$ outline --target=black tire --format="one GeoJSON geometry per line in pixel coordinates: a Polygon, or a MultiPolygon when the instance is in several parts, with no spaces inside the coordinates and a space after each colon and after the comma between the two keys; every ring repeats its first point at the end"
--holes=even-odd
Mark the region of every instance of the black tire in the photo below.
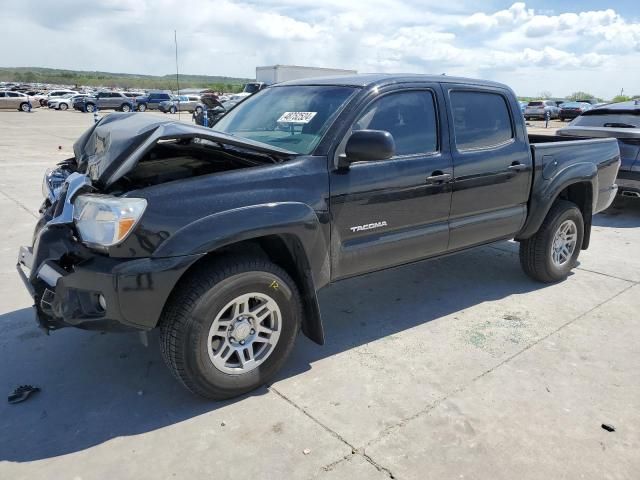
{"type": "Polygon", "coordinates": [[[24,103],[21,103],[18,110],[23,112],[27,112],[29,111],[29,107],[27,102],[22,102],[24,103]]]}
{"type": "Polygon", "coordinates": [[[86,112],[91,113],[93,113],[95,109],[95,105],[91,103],[87,103],[85,106],[85,108],[86,112]]]}
{"type": "Polygon", "coordinates": [[[122,112],[126,112],[127,113],[131,111],[131,106],[129,104],[125,103],[123,104],[122,104],[120,108],[122,112]]]}
{"type": "Polygon", "coordinates": [[[190,391],[208,399],[221,400],[237,396],[252,390],[269,381],[282,366],[292,350],[302,316],[302,306],[298,290],[294,282],[284,270],[265,259],[256,257],[230,257],[198,266],[177,286],[167,303],[160,322],[160,345],[165,362],[176,378],[190,391]],[[215,366],[209,356],[209,331],[216,317],[228,303],[241,295],[255,292],[266,295],[274,300],[281,312],[280,336],[268,357],[259,365],[246,373],[234,374],[226,373],[215,366]]]}
{"type": "Polygon", "coordinates": [[[171,114],[175,114],[177,112],[177,108],[175,106],[171,106],[169,110],[170,115],[171,114]]]}
{"type": "Polygon", "coordinates": [[[541,282],[548,283],[556,282],[566,279],[571,269],[575,267],[580,252],[584,234],[584,223],[581,211],[574,203],[564,200],[557,200],[551,208],[538,231],[531,237],[520,242],[519,252],[521,265],[526,274],[532,278],[541,282]],[[577,230],[576,243],[570,259],[560,266],[555,264],[552,259],[552,250],[555,234],[563,223],[568,220],[574,221],[577,230]]]}
{"type": "Polygon", "coordinates": [[[140,103],[137,108],[139,112],[145,112],[147,109],[147,105],[143,103],[140,103]]]}

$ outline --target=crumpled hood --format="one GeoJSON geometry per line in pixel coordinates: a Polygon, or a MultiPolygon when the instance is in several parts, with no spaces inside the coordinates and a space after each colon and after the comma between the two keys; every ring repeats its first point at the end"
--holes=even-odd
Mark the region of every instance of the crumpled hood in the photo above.
{"type": "Polygon", "coordinates": [[[293,152],[266,144],[226,134],[207,128],[170,120],[165,120],[150,114],[140,113],[113,113],[104,117],[81,136],[73,146],[75,156],[79,171],[86,173],[96,186],[107,187],[132,170],[143,156],[161,139],[198,137],[228,145],[249,149],[257,152],[286,157],[298,155],[293,152]]]}

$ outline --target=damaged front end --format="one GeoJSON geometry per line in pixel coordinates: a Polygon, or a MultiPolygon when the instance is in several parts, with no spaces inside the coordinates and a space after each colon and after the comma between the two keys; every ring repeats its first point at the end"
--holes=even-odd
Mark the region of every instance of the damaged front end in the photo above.
{"type": "Polygon", "coordinates": [[[289,151],[181,123],[161,121],[139,114],[112,114],[104,118],[80,137],[74,146],[74,158],[63,161],[53,170],[46,172],[43,184],[43,202],[31,245],[20,248],[17,266],[19,274],[32,297],[39,326],[48,331],[68,326],[98,330],[148,330],[156,326],[167,298],[182,274],[201,254],[156,259],[151,252],[169,234],[152,226],[139,225],[147,208],[144,189],[157,184],[278,161],[290,155],[289,151]]]}
{"type": "Polygon", "coordinates": [[[95,255],[77,239],[73,227],[73,206],[72,201],[79,193],[91,191],[91,182],[85,175],[73,171],[73,163],[68,160],[59,165],[57,169],[46,172],[43,182],[43,192],[45,199],[40,210],[41,217],[36,226],[31,247],[24,246],[20,248],[17,267],[20,276],[33,299],[39,326],[48,331],[65,326],[65,319],[87,316],[91,318],[100,316],[103,302],[98,295],[84,294],[73,296],[68,288],[63,294],[56,294],[58,280],[69,275],[76,265],[95,255]],[[79,309],[85,313],[70,312],[79,309]]]}

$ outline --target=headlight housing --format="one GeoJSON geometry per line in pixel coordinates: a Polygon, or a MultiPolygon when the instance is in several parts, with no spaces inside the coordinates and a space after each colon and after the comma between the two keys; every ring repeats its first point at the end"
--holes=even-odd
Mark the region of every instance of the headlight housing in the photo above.
{"type": "Polygon", "coordinates": [[[78,195],[74,202],[74,221],[82,242],[92,245],[97,245],[106,247],[115,245],[123,241],[134,228],[142,216],[147,206],[147,200],[138,198],[120,198],[107,195],[93,194],[78,195]]]}

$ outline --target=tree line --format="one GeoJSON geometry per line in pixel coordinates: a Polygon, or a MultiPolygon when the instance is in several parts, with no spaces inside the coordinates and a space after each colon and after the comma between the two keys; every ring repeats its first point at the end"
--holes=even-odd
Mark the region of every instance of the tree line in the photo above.
{"type": "MultiPolygon", "coordinates": [[[[0,68],[0,81],[23,83],[32,83],[55,84],[73,86],[103,87],[125,89],[143,89],[176,90],[177,86],[175,75],[157,76],[123,74],[100,72],[87,72],[47,69],[0,68]]],[[[244,83],[251,80],[238,78],[209,76],[179,75],[180,89],[187,88],[209,88],[217,91],[232,92],[240,92],[244,83]]]]}

